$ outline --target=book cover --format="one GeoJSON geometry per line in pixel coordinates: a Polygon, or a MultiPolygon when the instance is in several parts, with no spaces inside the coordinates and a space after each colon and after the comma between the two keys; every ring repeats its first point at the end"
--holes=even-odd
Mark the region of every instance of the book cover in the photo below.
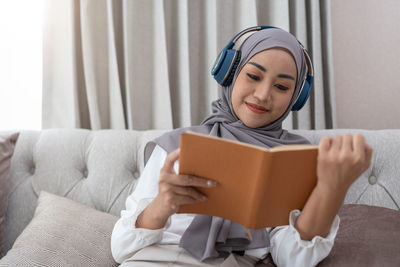
{"type": "Polygon", "coordinates": [[[308,197],[317,183],[316,169],[318,146],[312,145],[286,145],[269,149],[249,144],[191,132],[181,134],[179,165],[179,173],[193,175],[217,181],[219,186],[212,188],[196,188],[209,197],[206,201],[188,205],[182,205],[177,213],[191,213],[222,217],[238,223],[250,229],[257,229],[289,224],[289,212],[294,209],[302,209],[308,197]]]}

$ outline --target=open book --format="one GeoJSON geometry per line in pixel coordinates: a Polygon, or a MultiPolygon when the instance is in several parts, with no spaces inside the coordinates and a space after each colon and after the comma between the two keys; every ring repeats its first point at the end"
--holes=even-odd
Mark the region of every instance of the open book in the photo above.
{"type": "Polygon", "coordinates": [[[198,190],[207,195],[208,199],[203,202],[181,206],[178,213],[194,213],[220,217],[231,220],[251,229],[257,229],[289,224],[289,212],[294,209],[302,209],[316,184],[317,180],[316,174],[318,146],[314,145],[286,145],[268,149],[244,143],[191,132],[181,134],[180,146],[179,173],[193,175],[217,181],[217,187],[211,188],[198,188],[198,190]]]}

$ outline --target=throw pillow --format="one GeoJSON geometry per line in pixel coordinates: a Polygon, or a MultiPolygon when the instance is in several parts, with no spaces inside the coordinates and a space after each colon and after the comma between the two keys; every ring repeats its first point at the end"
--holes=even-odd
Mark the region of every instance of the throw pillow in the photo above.
{"type": "Polygon", "coordinates": [[[400,260],[400,211],[380,207],[356,204],[343,205],[339,213],[341,220],[339,230],[336,237],[334,246],[329,256],[317,266],[375,266],[379,267],[384,266],[399,266],[400,260]]]}
{"type": "MultiPolygon", "coordinates": [[[[335,267],[374,266],[378,267],[385,266],[399,266],[400,260],[400,211],[380,207],[357,204],[344,204],[339,211],[339,216],[341,220],[340,226],[331,253],[321,262],[316,266],[321,267],[335,267]]],[[[269,254],[265,264],[255,265],[258,267],[276,266],[273,262],[272,258],[269,254]]]]}
{"type": "Polygon", "coordinates": [[[14,151],[15,145],[19,135],[19,133],[8,134],[0,134],[0,256],[2,255],[3,241],[3,236],[5,217],[6,210],[7,206],[8,190],[8,175],[10,167],[11,159],[11,155],[12,157],[14,151]]]}
{"type": "Polygon", "coordinates": [[[34,216],[32,220],[16,240],[11,250],[0,261],[0,266],[108,266],[119,266],[112,258],[110,243],[113,227],[118,218],[110,214],[99,211],[69,199],[55,195],[42,191],[39,196],[38,203],[34,216]]]}

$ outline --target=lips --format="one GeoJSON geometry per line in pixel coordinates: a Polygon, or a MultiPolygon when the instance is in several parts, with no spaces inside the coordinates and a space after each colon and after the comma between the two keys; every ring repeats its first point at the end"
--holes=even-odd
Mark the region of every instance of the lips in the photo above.
{"type": "Polygon", "coordinates": [[[258,114],[260,114],[264,113],[268,111],[265,107],[254,104],[253,103],[245,102],[246,106],[252,111],[258,114]]]}

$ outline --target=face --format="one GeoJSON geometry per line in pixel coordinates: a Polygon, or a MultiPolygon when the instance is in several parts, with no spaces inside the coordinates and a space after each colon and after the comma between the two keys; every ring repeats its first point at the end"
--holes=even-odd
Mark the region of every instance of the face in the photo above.
{"type": "Polygon", "coordinates": [[[282,116],[288,107],[295,89],[297,77],[297,71],[296,64],[293,57],[288,51],[278,48],[272,48],[258,53],[251,58],[242,68],[234,84],[231,99],[234,111],[238,118],[247,126],[251,128],[257,128],[268,125],[282,116]]]}

